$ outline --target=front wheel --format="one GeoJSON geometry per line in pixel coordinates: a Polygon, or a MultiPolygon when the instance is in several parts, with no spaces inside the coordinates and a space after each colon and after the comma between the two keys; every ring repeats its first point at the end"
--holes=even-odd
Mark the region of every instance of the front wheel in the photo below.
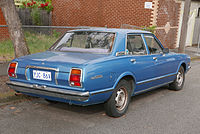
{"type": "Polygon", "coordinates": [[[125,80],[121,80],[118,84],[113,92],[113,93],[109,100],[105,103],[105,107],[106,113],[108,116],[115,117],[119,117],[125,114],[128,108],[129,102],[130,102],[131,94],[131,87],[130,83],[125,80]]]}
{"type": "Polygon", "coordinates": [[[176,79],[174,80],[175,81],[170,84],[169,83],[169,87],[171,90],[178,91],[182,89],[184,84],[185,78],[185,72],[183,66],[181,66],[176,76],[176,79]]]}

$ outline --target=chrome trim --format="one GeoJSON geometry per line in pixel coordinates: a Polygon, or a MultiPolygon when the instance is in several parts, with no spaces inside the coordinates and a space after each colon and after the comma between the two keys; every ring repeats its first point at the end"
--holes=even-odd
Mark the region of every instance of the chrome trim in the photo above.
{"type": "Polygon", "coordinates": [[[162,76],[155,78],[149,79],[151,80],[146,80],[138,82],[135,84],[139,85],[150,82],[161,79],[166,78],[171,76],[176,75],[176,74],[177,73],[173,74],[162,76]]]}
{"type": "Polygon", "coordinates": [[[25,76],[26,80],[28,80],[27,75],[27,69],[29,68],[25,68],[25,76]]]}
{"type": "MultiPolygon", "coordinates": [[[[13,78],[17,78],[17,72],[16,74],[18,67],[18,62],[13,62],[9,63],[9,64],[7,68],[7,74],[11,63],[16,63],[16,66],[15,69],[16,67],[15,72],[15,77],[11,77],[13,78]]],[[[9,74],[8,77],[10,77],[9,74]]]]}
{"type": "Polygon", "coordinates": [[[115,33],[113,33],[114,35],[113,39],[114,37],[114,42],[113,40],[111,47],[112,45],[112,48],[109,53],[112,53],[115,45],[117,33],[113,32],[115,33]]]}
{"type": "Polygon", "coordinates": [[[107,92],[113,91],[115,89],[101,89],[103,90],[99,90],[90,92],[91,97],[93,95],[94,95],[107,92]]]}
{"type": "Polygon", "coordinates": [[[136,95],[144,92],[155,88],[161,87],[168,84],[174,82],[172,81],[168,82],[167,82],[156,86],[145,89],[134,93],[136,95]]]}
{"type": "Polygon", "coordinates": [[[82,79],[83,71],[81,68],[77,68],[73,67],[70,69],[70,72],[68,78],[68,82],[71,87],[75,87],[82,88],[82,81],[83,83],[82,79]],[[81,70],[81,74],[80,81],[81,86],[74,86],[70,84],[70,78],[72,69],[74,69],[81,70]]]}
{"type": "Polygon", "coordinates": [[[103,78],[103,75],[98,75],[91,77],[92,80],[96,79],[103,78]]]}
{"type": "Polygon", "coordinates": [[[153,60],[157,61],[157,57],[153,57],[153,60]]]}
{"type": "Polygon", "coordinates": [[[126,53],[122,51],[120,52],[116,52],[116,56],[121,56],[126,55],[126,53]]]}
{"type": "MultiPolygon", "coordinates": [[[[145,37],[148,37],[149,36],[150,38],[150,36],[154,39],[161,49],[162,51],[161,53],[157,53],[151,54],[150,51],[149,51],[149,55],[156,55],[163,54],[163,51],[164,48],[160,41],[159,41],[155,35],[150,33],[151,34],[147,33],[145,33],[143,34],[145,41],[146,41],[145,37]],[[147,35],[148,36],[146,36],[146,35],[147,35]]],[[[148,48],[148,51],[149,49],[149,45],[146,43],[146,44],[148,48]]]]}
{"type": "MultiPolygon", "coordinates": [[[[114,40],[112,44],[112,50],[111,48],[110,52],[106,53],[94,53],[97,54],[112,54],[113,50],[116,40],[117,32],[107,31],[106,32],[102,30],[101,32],[101,30],[97,31],[99,30],[94,30],[94,31],[90,29],[88,29],[88,31],[79,30],[79,31],[74,30],[73,32],[73,30],[65,33],[64,32],[63,36],[62,36],[50,47],[49,51],[55,51],[55,47],[60,40],[68,33],[81,32],[91,32],[106,33],[110,33],[114,34],[114,40]]],[[[69,52],[67,51],[61,51],[64,52],[69,52]]]]}
{"type": "Polygon", "coordinates": [[[130,60],[132,63],[136,62],[136,59],[132,59],[130,60]]]}
{"type": "Polygon", "coordinates": [[[36,66],[32,66],[28,65],[28,66],[25,67],[27,68],[31,68],[40,69],[51,70],[56,71],[60,71],[58,69],[54,68],[46,67],[36,66]]]}
{"type": "Polygon", "coordinates": [[[81,101],[85,101],[88,100],[90,95],[88,91],[84,92],[68,90],[67,89],[57,88],[48,87],[45,85],[39,86],[41,85],[33,84],[28,84],[20,82],[8,81],[7,84],[8,85],[15,90],[21,92],[27,93],[31,93],[41,95],[51,96],[54,97],[63,98],[69,100],[81,101]]]}
{"type": "Polygon", "coordinates": [[[58,73],[56,70],[54,76],[55,74],[55,82],[57,86],[58,84],[58,79],[57,81],[58,73]]]}

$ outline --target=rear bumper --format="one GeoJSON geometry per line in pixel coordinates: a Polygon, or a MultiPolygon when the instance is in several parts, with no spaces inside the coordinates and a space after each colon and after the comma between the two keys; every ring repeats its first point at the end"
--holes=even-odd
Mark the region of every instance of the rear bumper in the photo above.
{"type": "Polygon", "coordinates": [[[79,101],[85,101],[89,99],[90,95],[90,93],[88,92],[82,92],[69,90],[57,88],[54,88],[45,86],[41,86],[32,84],[28,84],[20,82],[8,81],[7,84],[10,87],[15,90],[19,92],[29,93],[42,95],[54,97],[61,98],[68,100],[79,101]]]}

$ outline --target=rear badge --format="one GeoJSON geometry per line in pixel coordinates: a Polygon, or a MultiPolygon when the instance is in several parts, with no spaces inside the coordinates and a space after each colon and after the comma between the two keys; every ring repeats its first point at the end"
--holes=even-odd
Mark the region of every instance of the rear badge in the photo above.
{"type": "Polygon", "coordinates": [[[91,79],[95,79],[102,78],[104,76],[102,75],[97,75],[93,77],[91,77],[91,79]]]}
{"type": "Polygon", "coordinates": [[[46,63],[42,62],[42,66],[43,65],[46,63]]]}

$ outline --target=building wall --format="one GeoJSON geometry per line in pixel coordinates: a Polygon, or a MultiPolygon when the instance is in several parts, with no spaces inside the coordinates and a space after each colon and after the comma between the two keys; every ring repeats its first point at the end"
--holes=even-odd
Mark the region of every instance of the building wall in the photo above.
{"type": "Polygon", "coordinates": [[[54,7],[52,21],[52,25],[71,26],[93,26],[102,27],[106,26],[110,28],[119,28],[123,24],[127,24],[139,26],[153,26],[153,25],[157,26],[156,35],[161,41],[164,46],[168,46],[170,48],[174,48],[176,47],[178,31],[179,22],[180,14],[181,2],[177,0],[125,0],[127,1],[121,0],[64,0],[51,0],[54,7]],[[144,6],[145,2],[153,2],[153,9],[145,9],[144,6]]]}
{"type": "Polygon", "coordinates": [[[200,1],[193,1],[191,2],[190,15],[188,25],[188,31],[190,31],[186,33],[188,33],[187,36],[188,41],[186,41],[186,45],[188,46],[197,45],[199,40],[200,30],[200,14],[198,17],[198,12],[200,11],[199,7],[200,9],[200,1]]]}
{"type": "Polygon", "coordinates": [[[168,46],[169,48],[173,48],[177,47],[176,44],[177,44],[178,36],[179,23],[181,7],[181,2],[177,0],[159,0],[158,10],[157,17],[156,16],[157,21],[156,25],[157,27],[156,34],[160,40],[161,42],[164,46],[168,46]]]}
{"type": "MultiPolygon", "coordinates": [[[[4,27],[0,27],[0,40],[5,40],[9,38],[8,28],[4,27]]],[[[6,25],[6,22],[4,18],[3,14],[1,10],[1,7],[0,9],[0,25],[6,25]]]]}
{"type": "Polygon", "coordinates": [[[52,3],[54,7],[53,16],[53,25],[57,25],[78,26],[98,26],[103,27],[106,25],[109,27],[120,27],[122,23],[123,24],[128,24],[140,26],[149,26],[151,21],[151,17],[152,11],[151,9],[145,9],[144,6],[144,2],[152,2],[152,0],[125,0],[127,1],[121,0],[52,0],[52,3]]]}

